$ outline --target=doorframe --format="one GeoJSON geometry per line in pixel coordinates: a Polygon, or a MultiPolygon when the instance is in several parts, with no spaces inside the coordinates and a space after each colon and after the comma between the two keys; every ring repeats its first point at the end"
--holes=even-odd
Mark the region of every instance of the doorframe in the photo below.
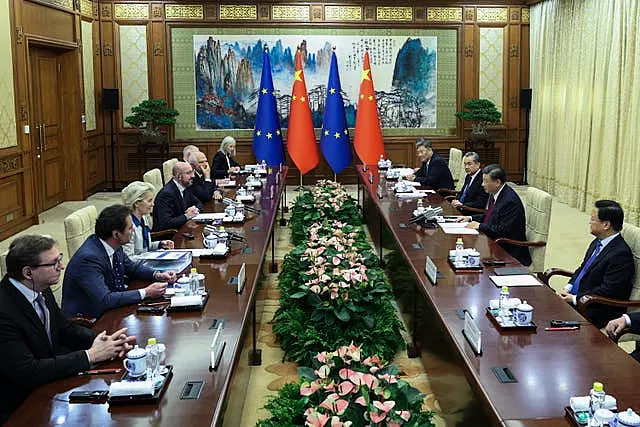
{"type": "MultiPolygon", "coordinates": [[[[80,116],[83,111],[70,111],[60,115],[60,124],[63,143],[61,147],[61,155],[63,164],[64,184],[63,201],[76,199],[83,200],[84,178],[84,169],[82,158],[83,131],[80,116]],[[77,115],[77,129],[74,129],[74,119],[77,115]],[[68,166],[75,165],[75,169],[68,166]]],[[[35,116],[35,109],[36,103],[34,98],[33,75],[31,56],[32,49],[42,49],[56,52],[57,59],[73,76],[77,76],[77,84],[81,86],[81,74],[78,42],[76,43],[30,35],[25,37],[27,81],[26,85],[28,100],[29,121],[31,125],[36,123],[32,120],[35,116]]],[[[35,214],[38,215],[44,211],[39,200],[39,183],[36,176],[40,171],[34,172],[33,187],[35,214]]],[[[37,166],[36,151],[33,143],[36,129],[32,125],[29,141],[30,161],[33,166],[37,166]]],[[[80,89],[80,98],[71,103],[72,110],[76,110],[80,106],[82,93],[80,89]]],[[[64,86],[61,90],[71,89],[64,86]]]]}

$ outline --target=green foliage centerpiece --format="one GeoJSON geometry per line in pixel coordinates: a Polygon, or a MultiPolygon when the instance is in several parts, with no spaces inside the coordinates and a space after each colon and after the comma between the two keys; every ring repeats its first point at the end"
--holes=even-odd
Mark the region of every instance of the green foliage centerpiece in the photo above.
{"type": "Polygon", "coordinates": [[[332,181],[324,180],[320,180],[313,188],[304,190],[296,200],[292,210],[290,224],[292,232],[291,237],[291,241],[294,245],[298,245],[306,238],[306,232],[305,227],[325,219],[333,219],[338,220],[350,225],[361,225],[361,219],[358,208],[357,201],[350,197],[340,184],[332,181]]]}
{"type": "Polygon", "coordinates": [[[398,367],[389,365],[376,355],[364,358],[361,347],[351,344],[330,352],[320,352],[313,357],[311,368],[299,368],[298,373],[301,378],[300,382],[287,384],[280,391],[265,407],[271,412],[271,418],[258,422],[258,427],[293,427],[298,426],[335,427],[386,426],[393,427],[406,426],[431,427],[433,413],[422,410],[425,396],[398,377],[398,367]]]}
{"type": "Polygon", "coordinates": [[[390,360],[404,344],[400,332],[403,328],[397,317],[392,301],[391,289],[387,282],[373,250],[367,241],[359,223],[360,219],[355,202],[340,186],[330,184],[332,196],[326,198],[327,190],[317,188],[307,193],[319,195],[321,202],[314,198],[305,202],[316,207],[314,212],[323,212],[322,222],[310,222],[316,218],[312,215],[307,221],[300,221],[299,230],[301,243],[285,258],[279,279],[280,307],[275,316],[273,329],[280,342],[287,358],[303,365],[310,366],[312,356],[318,352],[354,342],[359,344],[366,355],[377,354],[390,360]],[[354,204],[355,214],[344,207],[354,204]],[[342,205],[336,207],[336,200],[342,201],[342,205]],[[343,222],[344,217],[351,223],[343,222]]]}

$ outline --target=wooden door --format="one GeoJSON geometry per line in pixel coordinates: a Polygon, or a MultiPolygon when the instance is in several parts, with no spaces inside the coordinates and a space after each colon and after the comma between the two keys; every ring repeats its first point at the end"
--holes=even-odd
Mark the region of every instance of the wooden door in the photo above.
{"type": "Polygon", "coordinates": [[[46,210],[58,204],[64,200],[65,186],[65,174],[63,152],[63,117],[60,81],[61,66],[55,49],[37,48],[31,47],[30,52],[31,76],[31,91],[33,116],[31,137],[38,213],[46,210]]]}

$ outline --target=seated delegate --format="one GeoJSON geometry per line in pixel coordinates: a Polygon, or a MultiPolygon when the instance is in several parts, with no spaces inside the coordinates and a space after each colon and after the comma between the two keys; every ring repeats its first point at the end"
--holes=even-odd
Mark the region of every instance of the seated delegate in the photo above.
{"type": "Polygon", "coordinates": [[[96,221],[95,233],[89,237],[76,252],[69,262],[63,281],[62,312],[69,318],[78,315],[98,318],[106,311],[122,306],[137,303],[142,300],[158,298],[164,294],[167,284],[176,280],[176,273],[155,271],[141,264],[132,262],[124,252],[122,246],[129,242],[133,227],[130,210],[122,205],[114,205],[103,209],[96,221]],[[135,290],[127,290],[126,280],[158,281],[141,289],[135,290]]]}
{"type": "Polygon", "coordinates": [[[421,137],[416,143],[416,153],[417,157],[422,163],[421,167],[413,174],[407,177],[408,180],[419,182],[421,185],[429,187],[435,190],[443,188],[446,189],[454,189],[454,185],[452,176],[447,164],[438,154],[434,152],[431,141],[421,137]]]}
{"type": "MultiPolygon", "coordinates": [[[[526,240],[526,220],[524,206],[518,194],[506,184],[507,178],[506,172],[500,165],[492,164],[482,170],[483,179],[482,186],[489,195],[489,199],[486,213],[462,218],[471,221],[467,227],[476,229],[493,239],[502,237],[522,241],[526,240]]],[[[532,262],[528,248],[509,244],[502,244],[505,250],[522,264],[528,266],[532,262]]]]}
{"type": "Polygon", "coordinates": [[[153,210],[153,231],[162,231],[170,229],[179,229],[189,220],[198,215],[203,208],[203,204],[192,192],[189,187],[192,185],[194,173],[191,164],[184,162],[177,162],[174,166],[172,172],[173,178],[157,193],[153,210]]]}
{"type": "Polygon", "coordinates": [[[144,220],[151,221],[150,216],[154,207],[155,189],[153,185],[146,182],[134,181],[122,190],[122,196],[123,204],[131,210],[131,217],[133,225],[133,230],[129,241],[122,246],[125,253],[130,259],[142,253],[159,249],[174,249],[174,244],[173,240],[151,241],[150,227],[144,220]]]}
{"type": "MultiPolygon", "coordinates": [[[[588,247],[581,265],[574,273],[564,290],[558,293],[561,298],[568,303],[575,306],[580,299],[593,295],[616,299],[628,300],[632,289],[632,278],[635,272],[635,266],[632,251],[621,235],[624,218],[624,213],[621,207],[617,202],[610,200],[600,200],[595,202],[590,219],[590,227],[591,233],[595,238],[588,247]]],[[[604,327],[608,321],[619,317],[625,312],[625,308],[593,303],[587,307],[586,317],[598,328],[604,327]]]]}
{"type": "Polygon", "coordinates": [[[236,142],[234,138],[230,136],[226,136],[222,141],[219,151],[217,151],[213,158],[212,163],[213,175],[214,179],[221,179],[226,178],[231,174],[240,171],[240,165],[235,161],[234,157],[236,153],[236,142]]]}
{"type": "Polygon", "coordinates": [[[127,329],[123,328],[108,336],[104,330],[98,334],[92,330],[76,324],[63,316],[50,288],[59,278],[65,266],[61,253],[53,239],[43,236],[25,235],[15,239],[11,244],[6,259],[7,273],[0,283],[0,388],[0,426],[24,402],[32,391],[44,384],[75,375],[80,372],[89,369],[95,364],[123,356],[132,346],[136,339],[126,335],[127,329]]]}

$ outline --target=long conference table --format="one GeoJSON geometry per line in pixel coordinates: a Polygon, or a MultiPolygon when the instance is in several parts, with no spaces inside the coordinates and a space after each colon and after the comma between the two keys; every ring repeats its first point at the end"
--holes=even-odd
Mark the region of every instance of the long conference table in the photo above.
{"type": "MultiPolygon", "coordinates": [[[[382,253],[382,235],[386,227],[411,270],[418,287],[416,294],[432,313],[438,324],[430,327],[442,330],[468,381],[493,425],[516,427],[570,426],[563,413],[570,397],[587,395],[594,381],[602,381],[606,392],[616,398],[620,411],[630,407],[638,410],[640,401],[640,369],[634,360],[546,286],[510,288],[510,295],[527,301],[534,306],[533,320],[538,326],[537,331],[500,332],[484,312],[491,299],[497,299],[500,292],[490,279],[494,268],[486,267],[479,273],[454,273],[447,259],[449,250],[455,248],[456,235],[445,234],[440,228],[433,229],[407,224],[416,206],[416,200],[402,201],[393,195],[393,190],[375,166],[365,170],[358,165],[359,185],[359,199],[362,191],[363,214],[378,250],[382,253]],[[455,310],[467,310],[473,317],[482,333],[482,354],[476,355],[462,333],[464,322],[455,310]],[[544,331],[552,319],[582,321],[581,329],[575,331],[544,331]],[[514,383],[500,383],[493,371],[493,367],[508,367],[518,381],[514,383]],[[427,255],[435,263],[441,275],[433,285],[425,274],[427,255]],[[377,195],[380,182],[382,199],[377,195]]],[[[480,235],[462,235],[465,248],[476,247],[483,258],[502,259],[513,267],[521,265],[490,238],[480,235]]],[[[425,205],[442,206],[445,215],[459,215],[458,211],[437,194],[430,194],[425,205]]],[[[410,327],[416,341],[414,345],[420,350],[420,332],[410,327]]]]}
{"type": "MultiPolygon", "coordinates": [[[[122,374],[76,376],[45,385],[35,390],[28,399],[8,420],[7,426],[77,425],[177,426],[196,426],[239,425],[249,377],[249,365],[260,364],[260,355],[256,345],[256,317],[260,315],[260,304],[256,305],[256,288],[268,245],[271,245],[272,272],[274,267],[274,226],[288,168],[273,168],[268,175],[261,191],[255,191],[256,202],[252,205],[262,211],[258,214],[249,213],[243,226],[227,228],[246,235],[247,245],[232,244],[230,255],[223,260],[203,260],[193,257],[193,266],[206,275],[205,284],[210,296],[202,312],[175,312],[158,315],[136,314],[136,305],[120,307],[104,314],[92,328],[98,332],[106,329],[109,333],[126,326],[130,335],[135,335],[139,344],[144,347],[147,337],[156,337],[157,341],[166,345],[167,364],[173,365],[173,374],[159,402],[117,405],[68,402],[69,394],[76,390],[107,390],[111,382],[121,380],[122,374]],[[215,371],[210,371],[210,347],[215,331],[212,327],[214,320],[225,322],[219,338],[226,342],[219,366],[215,371]],[[235,285],[229,284],[230,279],[237,275],[243,262],[246,266],[246,284],[242,293],[237,294],[235,285]],[[182,394],[199,381],[204,385],[196,399],[182,399],[182,394]]],[[[174,238],[176,248],[202,248],[203,225],[189,220],[174,238]],[[196,239],[186,240],[182,233],[192,233],[196,239]]],[[[204,212],[220,212],[224,210],[223,203],[211,201],[205,205],[204,212]]],[[[98,368],[122,367],[122,360],[99,365],[98,368]]],[[[129,288],[145,287],[146,283],[133,282],[129,288]]],[[[225,196],[233,198],[235,190],[227,190],[225,196]]],[[[245,180],[239,175],[238,184],[245,180]]]]}

